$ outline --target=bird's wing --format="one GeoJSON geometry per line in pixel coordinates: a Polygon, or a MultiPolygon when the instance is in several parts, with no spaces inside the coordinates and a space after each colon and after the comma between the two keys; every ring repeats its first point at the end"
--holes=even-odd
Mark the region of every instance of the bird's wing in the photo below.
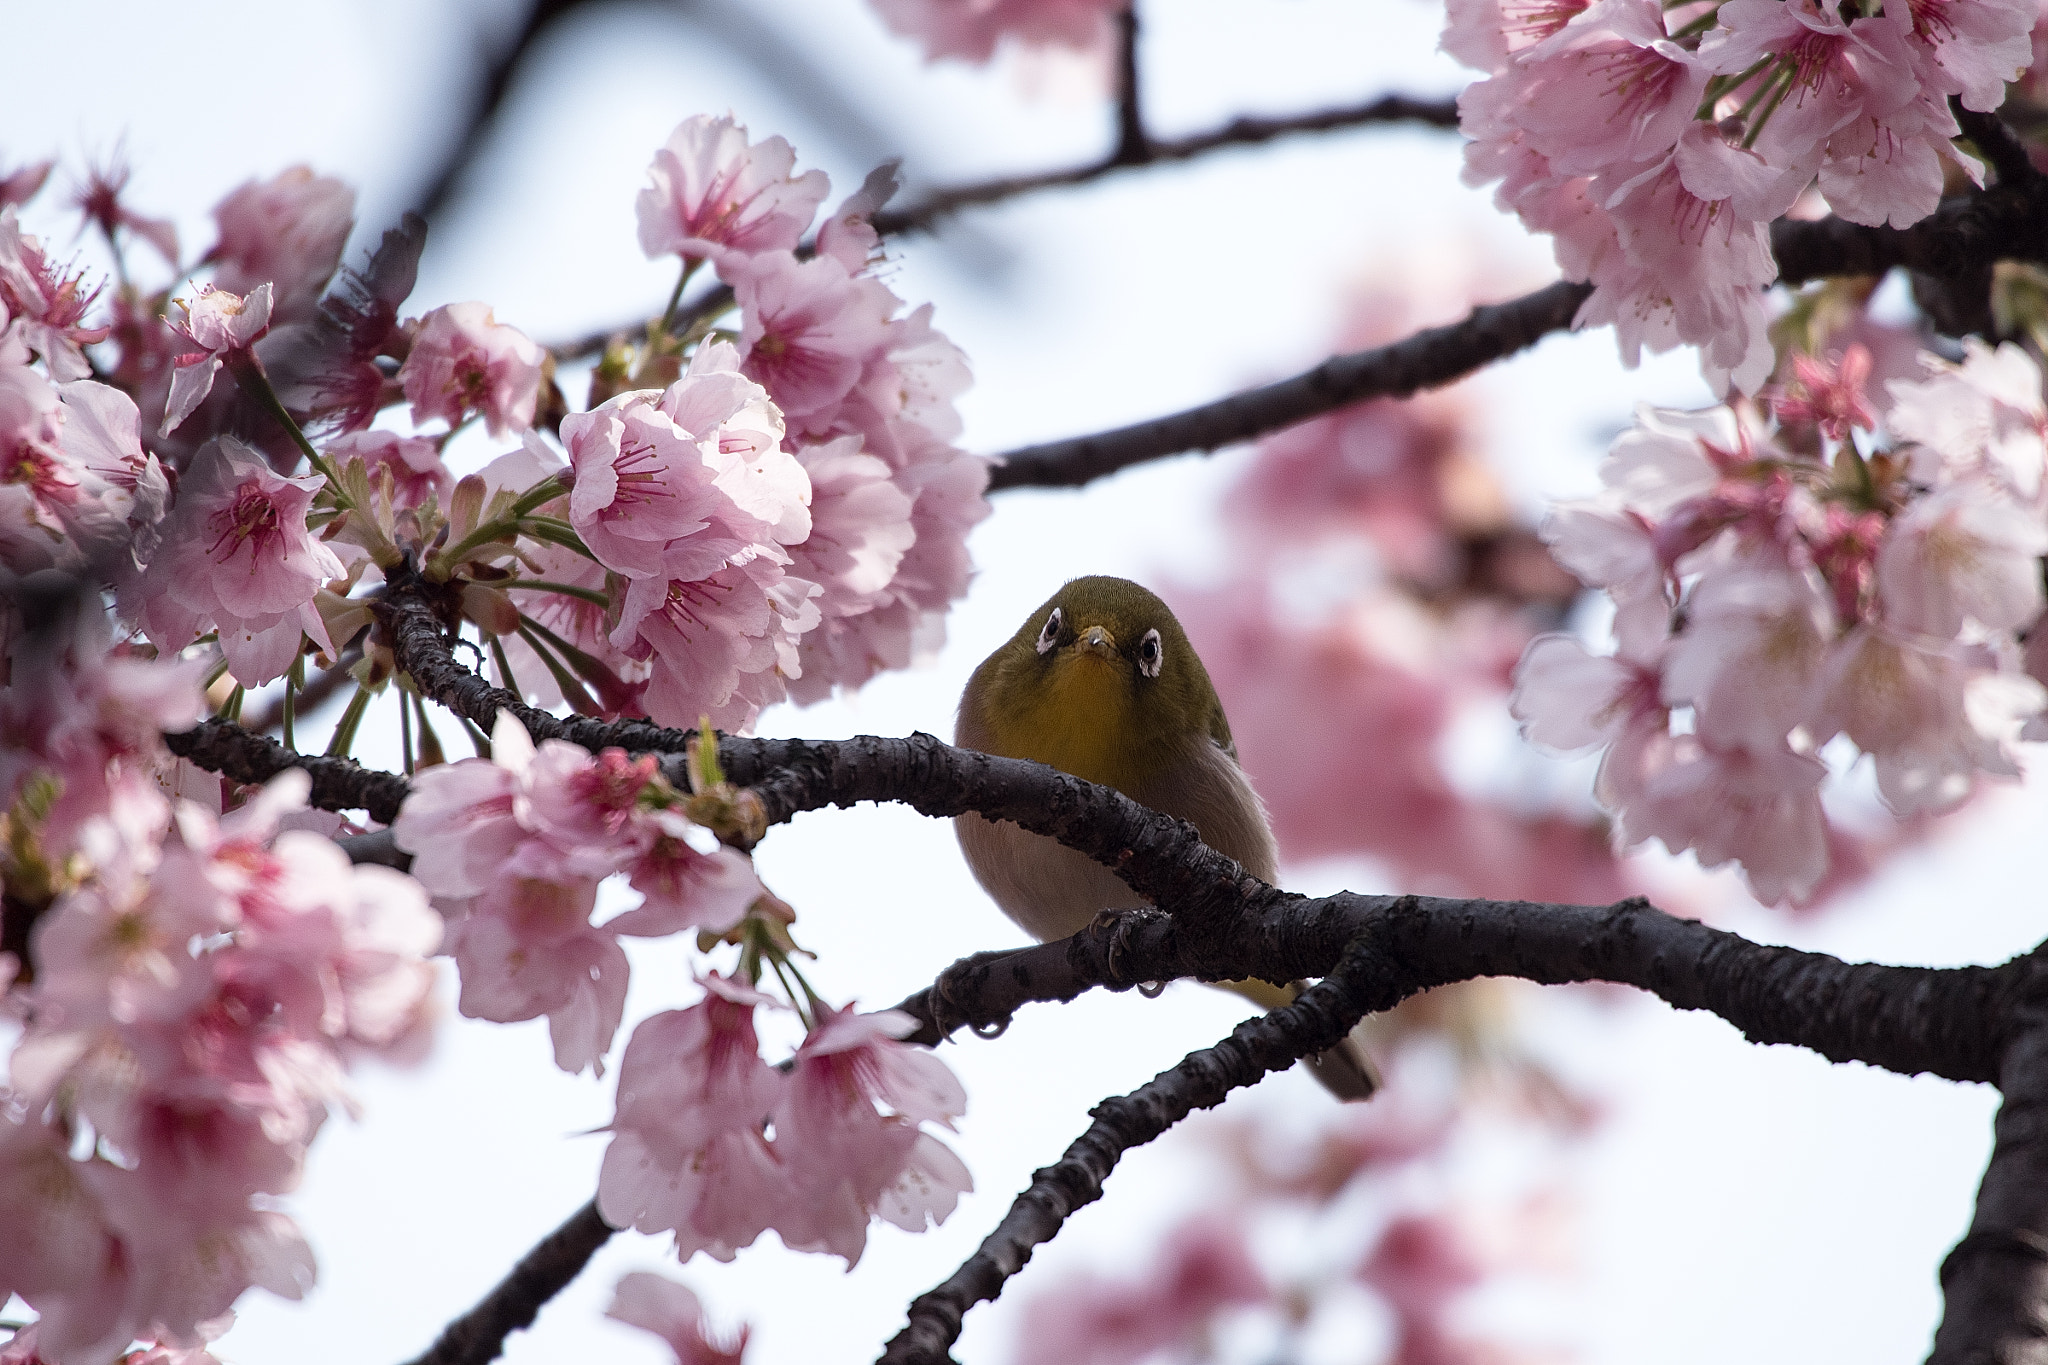
{"type": "Polygon", "coordinates": [[[1233,762],[1238,762],[1238,756],[1227,718],[1219,700],[1213,702],[1210,711],[1208,727],[1209,736],[1213,743],[1231,758],[1233,762]]]}

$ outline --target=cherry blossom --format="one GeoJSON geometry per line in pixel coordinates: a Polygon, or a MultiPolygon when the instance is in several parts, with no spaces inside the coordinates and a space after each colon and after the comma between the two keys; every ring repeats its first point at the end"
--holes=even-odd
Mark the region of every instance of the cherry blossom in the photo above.
{"type": "Polygon", "coordinates": [[[93,373],[81,347],[105,339],[107,327],[86,327],[82,320],[98,295],[98,289],[85,287],[83,274],[68,275],[47,257],[36,237],[22,233],[12,204],[0,208],[0,356],[10,342],[26,347],[42,358],[52,379],[62,383],[87,378],[93,373]]]}
{"type": "Polygon", "coordinates": [[[829,1251],[854,1264],[864,1249],[868,1222],[875,1215],[913,1232],[944,1220],[972,1182],[964,1164],[944,1145],[919,1129],[924,1121],[948,1126],[965,1108],[965,1094],[949,1069],[928,1051],[896,1041],[915,1027],[909,1017],[895,1012],[861,1015],[848,1008],[824,1013],[807,1036],[774,1112],[775,1148],[788,1170],[795,1198],[777,1226],[787,1244],[797,1249],[829,1251]]]}
{"type": "Polygon", "coordinates": [[[950,0],[871,0],[872,6],[894,33],[923,42],[928,61],[952,56],[975,63],[988,63],[998,44],[1008,39],[1031,46],[1055,45],[1090,51],[1106,51],[1111,39],[1111,18],[1122,6],[1119,0],[981,0],[967,5],[950,0]]]}
{"type": "Polygon", "coordinates": [[[269,328],[273,289],[267,282],[254,288],[246,298],[204,284],[193,301],[177,301],[185,316],[182,323],[172,323],[173,330],[197,349],[178,355],[160,432],[164,436],[179,428],[207,396],[223,363],[255,363],[251,347],[269,328]]]}
{"type": "Polygon", "coordinates": [[[655,1014],[638,1025],[626,1046],[619,1070],[617,1109],[599,1177],[597,1205],[609,1223],[650,1233],[673,1232],[677,1257],[686,1260],[700,1249],[725,1262],[783,1217],[790,1198],[790,1172],[769,1143],[762,1127],[790,1082],[760,1057],[753,1012],[776,1002],[741,982],[714,973],[698,977],[706,995],[696,1006],[655,1014]]]}
{"type": "Polygon", "coordinates": [[[641,191],[636,202],[640,246],[650,258],[671,254],[687,258],[712,258],[722,272],[756,254],[794,249],[829,190],[826,174],[816,169],[791,177],[796,154],[779,135],[749,145],[745,128],[732,119],[698,115],[680,123],[649,166],[650,187],[641,191]]]}
{"type": "Polygon", "coordinates": [[[316,476],[290,478],[274,474],[250,447],[224,436],[204,449],[183,480],[162,548],[138,589],[139,615],[149,633],[163,648],[180,649],[206,628],[216,628],[237,680],[254,686],[283,676],[306,635],[323,649],[333,648],[313,597],[329,581],[345,572],[339,557],[307,528],[306,517],[323,482],[316,476]]]}
{"type": "Polygon", "coordinates": [[[543,357],[540,347],[515,328],[496,322],[491,307],[481,302],[447,304],[430,312],[420,322],[398,377],[416,425],[438,417],[456,427],[472,412],[481,415],[493,437],[532,425],[538,399],[543,357]]]}
{"type": "Polygon", "coordinates": [[[293,166],[267,181],[248,180],[229,193],[213,210],[220,238],[204,259],[214,267],[213,282],[217,288],[245,295],[264,282],[274,286],[274,314],[280,323],[312,315],[326,282],[334,275],[353,224],[355,192],[340,180],[316,175],[307,165],[293,166]]]}
{"type": "Polygon", "coordinates": [[[678,1365],[736,1365],[744,1358],[749,1332],[744,1325],[728,1339],[710,1332],[699,1298],[685,1286],[650,1272],[636,1272],[620,1277],[605,1316],[659,1335],[675,1352],[678,1365]]]}

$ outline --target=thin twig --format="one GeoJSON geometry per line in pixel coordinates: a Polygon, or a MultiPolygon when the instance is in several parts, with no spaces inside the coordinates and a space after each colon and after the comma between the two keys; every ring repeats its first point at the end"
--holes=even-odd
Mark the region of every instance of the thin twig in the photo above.
{"type": "Polygon", "coordinates": [[[1036,1247],[1052,1238],[1075,1210],[1100,1198],[1105,1180],[1127,1150],[1153,1140],[1193,1111],[1221,1103],[1231,1092],[1338,1042],[1358,1020],[1376,979],[1386,977],[1389,965],[1368,937],[1355,941],[1327,980],[1311,988],[1292,1004],[1241,1024],[1223,1042],[1195,1052],[1129,1095],[1108,1099],[1090,1111],[1094,1122],[1053,1165],[1038,1170],[997,1227],[951,1278],[911,1302],[907,1325],[888,1345],[881,1359],[884,1365],[936,1365],[947,1360],[967,1309],[998,1296],[1005,1283],[1027,1263],[1036,1247]]]}
{"type": "Polygon", "coordinates": [[[1303,374],[1171,415],[1096,434],[1035,445],[1006,453],[991,472],[990,491],[1029,486],[1078,486],[1138,463],[1187,451],[1208,451],[1262,435],[1366,398],[1400,397],[1453,381],[1568,327],[1592,287],[1561,281],[1507,303],[1480,306],[1458,323],[1427,329],[1392,345],[1330,358],[1303,374]]]}
{"type": "Polygon", "coordinates": [[[2035,166],[2027,147],[2014,130],[1996,113],[1970,110],[1963,105],[1960,97],[1951,96],[1950,106],[1964,133],[1995,171],[1999,184],[2014,184],[2038,177],[2043,173],[2035,166]]]}
{"type": "Polygon", "coordinates": [[[1144,165],[1152,159],[1152,152],[1142,115],[1139,57],[1140,25],[1134,0],[1115,17],[1118,36],[1117,85],[1117,143],[1110,160],[1121,166],[1144,165]]]}
{"type": "Polygon", "coordinates": [[[1196,159],[1218,150],[1254,146],[1288,136],[1348,130],[1387,123],[1412,123],[1448,131],[1458,128],[1458,110],[1454,99],[1427,99],[1390,94],[1363,103],[1289,116],[1267,117],[1245,116],[1215,130],[1176,139],[1147,138],[1145,160],[1141,163],[1122,162],[1117,156],[1062,169],[985,180],[937,190],[902,210],[880,212],[871,220],[877,231],[891,235],[928,229],[939,220],[965,208],[990,205],[1033,192],[1086,184],[1140,166],[1196,159]]]}
{"type": "MultiPolygon", "coordinates": [[[[1038,191],[1083,185],[1144,164],[1186,161],[1229,148],[1254,146],[1288,136],[1339,131],[1387,123],[1409,123],[1449,130],[1459,126],[1455,100],[1388,95],[1360,104],[1280,117],[1242,117],[1218,129],[1177,139],[1147,138],[1145,160],[1141,164],[1122,160],[1117,155],[1057,170],[984,180],[937,190],[902,210],[877,212],[871,224],[885,236],[930,229],[936,222],[966,208],[989,205],[1038,191]]],[[[647,325],[643,319],[606,327],[549,347],[559,360],[569,360],[600,353],[614,337],[639,335],[647,325]]],[[[731,307],[734,298],[730,285],[717,285],[682,306],[671,323],[671,334],[682,334],[692,324],[731,307]]],[[[658,304],[647,316],[659,316],[658,304]]]]}

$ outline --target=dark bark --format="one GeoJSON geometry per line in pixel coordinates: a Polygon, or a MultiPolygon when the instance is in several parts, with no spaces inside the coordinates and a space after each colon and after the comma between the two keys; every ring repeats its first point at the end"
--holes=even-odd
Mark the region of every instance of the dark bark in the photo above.
{"type": "Polygon", "coordinates": [[[403,777],[363,767],[351,759],[299,753],[236,723],[216,719],[204,721],[190,730],[165,735],[166,744],[174,754],[242,783],[263,783],[292,767],[303,769],[312,777],[311,805],[328,810],[364,809],[372,819],[387,823],[395,817],[408,787],[403,777]]]}
{"type": "Polygon", "coordinates": [[[505,1339],[511,1332],[531,1326],[541,1307],[576,1277],[614,1232],[600,1217],[594,1200],[586,1204],[527,1253],[510,1272],[472,1310],[448,1324],[431,1348],[409,1365],[485,1365],[503,1353],[505,1339]]]}

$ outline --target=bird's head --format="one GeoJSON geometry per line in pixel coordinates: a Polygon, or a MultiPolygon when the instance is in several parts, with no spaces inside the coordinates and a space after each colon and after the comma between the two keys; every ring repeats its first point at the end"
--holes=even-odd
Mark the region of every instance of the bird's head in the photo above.
{"type": "Polygon", "coordinates": [[[1125,579],[1092,575],[1068,582],[1024,622],[1016,634],[979,666],[963,697],[963,739],[971,734],[992,752],[1036,760],[1080,776],[1126,789],[1142,780],[1153,764],[1179,754],[1190,737],[1230,743],[1211,681],[1173,613],[1153,592],[1125,579]]]}

